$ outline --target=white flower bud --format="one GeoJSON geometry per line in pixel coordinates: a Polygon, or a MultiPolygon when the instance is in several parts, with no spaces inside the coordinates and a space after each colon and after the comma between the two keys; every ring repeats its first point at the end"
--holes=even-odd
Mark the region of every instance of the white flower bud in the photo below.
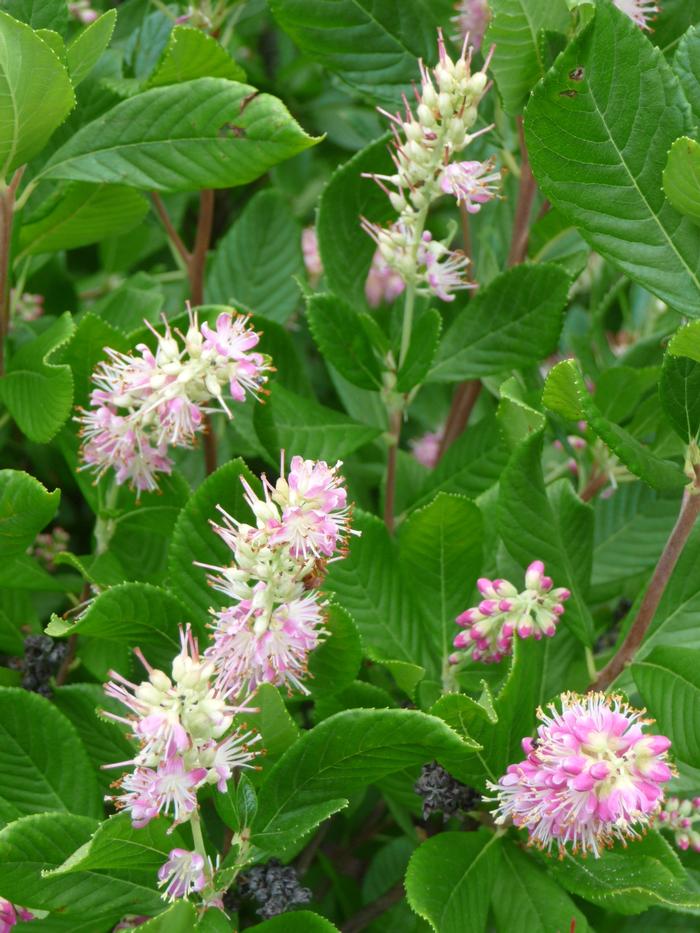
{"type": "Polygon", "coordinates": [[[483,92],[486,86],[488,79],[486,74],[482,72],[476,72],[469,80],[468,86],[473,95],[480,96],[483,92]]]}

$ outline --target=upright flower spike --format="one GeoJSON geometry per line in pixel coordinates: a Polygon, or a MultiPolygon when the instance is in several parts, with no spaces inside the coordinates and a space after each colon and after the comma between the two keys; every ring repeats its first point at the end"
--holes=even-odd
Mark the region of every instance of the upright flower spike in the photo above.
{"type": "Polygon", "coordinates": [[[670,797],[666,802],[658,817],[659,823],[659,828],[670,830],[674,835],[674,839],[677,847],[684,851],[691,849],[695,852],[700,852],[700,797],[682,800],[676,797],[670,797]]]}
{"type": "Polygon", "coordinates": [[[171,676],[151,667],[137,648],[136,653],[148,672],[148,680],[136,685],[115,672],[111,672],[112,681],[105,686],[106,695],[121,702],[131,712],[128,718],[104,711],[103,716],[128,725],[139,748],[133,759],[109,767],[132,765],[134,769],[115,783],[121,793],[113,799],[117,807],[128,810],[135,827],[141,828],[160,813],[171,813],[176,824],[189,820],[197,805],[197,790],[206,784],[214,784],[223,793],[235,769],[250,767],[255,754],[250,748],[261,737],[241,726],[228,735],[236,714],[248,708],[230,705],[212,685],[214,666],[200,656],[196,640],[188,627],[181,631],[181,651],[173,660],[171,676]]]}
{"type": "Polygon", "coordinates": [[[638,26],[643,29],[647,30],[651,30],[650,22],[659,12],[659,7],[655,0],[613,0],[615,6],[626,15],[638,26]]]}
{"type": "Polygon", "coordinates": [[[157,487],[157,473],[171,473],[172,463],[168,451],[170,447],[192,447],[198,435],[204,430],[206,414],[221,411],[233,417],[225,393],[236,403],[244,402],[247,394],[259,397],[271,368],[270,357],[255,351],[260,335],[250,328],[249,318],[228,311],[219,314],[214,329],[206,323],[199,326],[196,313],[189,311],[189,329],[184,335],[172,330],[166,320],[163,335],[151,328],[157,340],[155,354],[143,344],[136,347],[137,354],[124,354],[106,347],[108,360],[100,364],[93,375],[94,389],[91,396],[91,408],[80,410],[77,420],[81,425],[83,469],[91,469],[98,478],[114,469],[117,484],[128,483],[138,491],[154,491],[157,487]]]}
{"type": "MultiPolygon", "coordinates": [[[[455,621],[466,630],[457,635],[453,642],[455,647],[462,649],[470,649],[472,660],[487,663],[497,663],[504,657],[512,653],[512,640],[514,636],[539,639],[554,636],[560,616],[564,613],[564,603],[570,596],[569,590],[562,588],[553,588],[553,581],[544,574],[544,564],[540,561],[534,561],[528,566],[525,577],[525,588],[521,593],[508,581],[500,579],[492,580],[481,578],[477,581],[477,586],[483,598],[480,603],[459,615],[455,621]]],[[[460,660],[460,655],[453,655],[452,659],[455,664],[460,660]]]]}
{"type": "Polygon", "coordinates": [[[286,477],[282,461],[281,476],[273,487],[263,476],[263,498],[259,498],[247,482],[243,481],[246,500],[255,519],[255,525],[244,524],[221,510],[224,524],[212,526],[233,553],[230,566],[207,566],[210,585],[235,602],[231,606],[213,612],[213,642],[204,655],[217,671],[217,689],[231,697],[247,691],[254,692],[261,683],[271,683],[304,692],[308,656],[324,637],[324,603],[314,584],[324,575],[327,562],[342,555],[348,535],[352,533],[346,490],[337,465],[293,457],[286,477]]]}
{"type": "Polygon", "coordinates": [[[432,71],[419,61],[421,86],[415,90],[416,102],[414,110],[404,98],[404,113],[393,115],[380,110],[392,123],[393,139],[391,156],[396,170],[392,175],[368,174],[385,192],[398,216],[397,220],[385,228],[362,218],[363,230],[375,240],[382,259],[403,281],[422,293],[435,295],[444,301],[452,301],[456,290],[472,287],[465,277],[469,260],[460,252],[451,250],[446,242],[434,241],[424,228],[430,205],[444,194],[451,194],[473,214],[497,194],[499,175],[493,172],[493,162],[460,161],[457,157],[476,137],[489,129],[470,132],[477,118],[477,106],[486,89],[490,52],[481,71],[471,73],[471,52],[465,38],[460,57],[454,62],[448,55],[441,32],[438,36],[439,63],[432,71]]]}
{"type": "Polygon", "coordinates": [[[618,697],[595,693],[582,696],[567,692],[545,712],[541,709],[536,713],[540,722],[535,740],[524,738],[522,744],[527,758],[509,766],[505,775],[496,783],[487,782],[496,795],[496,824],[512,824],[528,830],[530,844],[549,851],[555,843],[560,853],[570,844],[574,853],[593,853],[597,859],[605,846],[639,836],[639,831],[650,825],[661,808],[665,784],[673,775],[666,759],[671,743],[665,736],[644,733],[643,728],[654,721],[642,719],[643,711],[635,710],[618,697]]]}

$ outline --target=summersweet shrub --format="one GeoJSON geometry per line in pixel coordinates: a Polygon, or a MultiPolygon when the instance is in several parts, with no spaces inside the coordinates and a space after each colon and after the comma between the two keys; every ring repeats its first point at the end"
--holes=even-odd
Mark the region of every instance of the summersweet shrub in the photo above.
{"type": "Polygon", "coordinates": [[[0,12],[0,892],[0,933],[255,931],[262,933],[574,933],[697,928],[700,904],[700,4],[692,0],[224,0],[210,2],[6,0],[0,12]]]}

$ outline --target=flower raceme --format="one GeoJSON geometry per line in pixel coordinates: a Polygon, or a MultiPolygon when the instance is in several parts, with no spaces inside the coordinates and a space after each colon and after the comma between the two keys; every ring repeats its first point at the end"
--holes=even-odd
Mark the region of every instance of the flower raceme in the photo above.
{"type": "Polygon", "coordinates": [[[700,798],[696,797],[691,800],[681,800],[673,796],[667,800],[663,810],[658,815],[660,828],[669,830],[673,832],[676,845],[682,850],[691,849],[696,852],[700,852],[700,798]]]}
{"type": "MultiPolygon", "coordinates": [[[[461,649],[471,649],[471,660],[487,663],[497,663],[504,657],[512,653],[512,642],[514,635],[524,638],[533,637],[537,639],[554,636],[560,616],[564,613],[564,603],[571,594],[566,588],[553,588],[553,581],[545,575],[544,563],[535,561],[528,566],[525,576],[525,589],[520,593],[508,580],[479,578],[476,585],[484,599],[475,607],[468,609],[457,617],[457,623],[466,629],[454,638],[454,646],[461,649]]],[[[450,658],[455,663],[462,659],[457,653],[450,658]]]]}
{"type": "Polygon", "coordinates": [[[102,715],[128,725],[140,747],[133,759],[109,767],[133,766],[133,770],[116,782],[122,793],[113,798],[117,807],[128,810],[135,827],[140,828],[161,813],[171,813],[176,824],[189,820],[197,805],[197,790],[207,784],[215,784],[220,792],[224,792],[235,768],[249,767],[256,753],[249,748],[260,739],[258,734],[241,727],[230,732],[235,715],[251,708],[231,705],[211,684],[214,674],[213,665],[200,656],[197,641],[188,627],[181,630],[181,651],[173,660],[171,676],[151,667],[138,649],[135,653],[148,672],[148,679],[136,685],[114,671],[109,673],[112,679],[105,687],[106,695],[121,702],[130,712],[129,718],[106,712],[102,715]]]}
{"type": "Polygon", "coordinates": [[[126,354],[107,348],[109,360],[100,364],[93,375],[94,389],[91,395],[91,407],[80,411],[77,419],[81,424],[83,468],[93,470],[98,478],[111,469],[115,470],[118,485],[128,481],[138,492],[157,489],[157,473],[171,473],[172,463],[167,451],[170,446],[191,447],[205,428],[205,414],[221,410],[230,418],[232,414],[224,395],[226,388],[233,402],[244,402],[247,392],[257,398],[265,383],[272,364],[269,357],[254,350],[261,336],[250,327],[249,318],[228,310],[218,315],[214,329],[204,322],[200,327],[196,314],[189,310],[189,329],[184,335],[171,329],[166,320],[164,335],[149,326],[157,340],[155,354],[144,344],[138,345],[134,354],[126,354]]]}
{"type": "Polygon", "coordinates": [[[525,738],[522,743],[527,758],[509,766],[506,773],[496,784],[489,782],[487,786],[497,794],[496,824],[511,823],[528,831],[530,844],[549,850],[556,844],[561,854],[570,843],[574,852],[591,852],[598,858],[602,849],[615,841],[638,837],[638,828],[647,827],[660,810],[664,792],[663,786],[673,775],[666,759],[671,742],[666,736],[645,734],[642,728],[654,721],[642,719],[643,712],[632,708],[618,697],[595,693],[583,696],[565,692],[557,705],[550,705],[548,713],[538,709],[539,728],[535,739],[525,738]]]}
{"type": "Polygon", "coordinates": [[[217,689],[227,696],[254,691],[263,682],[307,692],[302,680],[306,673],[308,655],[323,639],[324,603],[314,584],[324,575],[326,562],[342,555],[350,530],[351,512],[339,467],[294,456],[287,476],[282,462],[281,475],[274,486],[262,477],[262,499],[243,478],[245,497],[255,519],[255,525],[240,522],[220,509],[224,523],[212,527],[233,553],[231,566],[203,566],[210,571],[209,584],[235,602],[222,610],[212,610],[213,642],[204,655],[217,671],[217,689]]]}
{"type": "Polygon", "coordinates": [[[490,52],[481,71],[471,73],[471,52],[465,39],[460,57],[455,62],[447,55],[443,37],[438,33],[439,63],[432,71],[420,61],[421,87],[415,91],[417,101],[414,112],[405,98],[405,113],[394,115],[381,111],[391,121],[394,138],[392,156],[396,171],[392,175],[368,174],[386,193],[399,218],[387,228],[362,218],[362,227],[374,240],[387,266],[396,271],[405,283],[415,286],[419,292],[436,295],[444,301],[452,301],[456,290],[471,287],[465,278],[469,260],[461,253],[434,239],[424,228],[427,213],[432,203],[445,194],[451,195],[472,214],[478,212],[482,205],[496,196],[501,176],[493,171],[493,162],[462,161],[457,157],[476,137],[489,129],[470,132],[477,118],[477,106],[486,89],[490,52]]]}

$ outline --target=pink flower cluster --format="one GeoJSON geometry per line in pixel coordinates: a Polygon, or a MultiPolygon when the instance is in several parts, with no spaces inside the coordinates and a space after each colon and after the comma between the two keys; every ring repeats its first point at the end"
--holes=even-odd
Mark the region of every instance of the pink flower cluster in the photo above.
{"type": "Polygon", "coordinates": [[[456,28],[455,40],[461,42],[468,38],[474,49],[478,51],[480,49],[491,18],[491,14],[487,0],[459,0],[456,5],[456,12],[452,18],[452,22],[456,28]]]}
{"type": "Polygon", "coordinates": [[[124,354],[106,347],[109,360],[100,364],[93,375],[94,389],[91,396],[91,409],[81,410],[77,420],[81,425],[83,467],[93,470],[99,478],[111,469],[115,470],[117,484],[127,482],[139,491],[157,489],[156,473],[171,473],[172,462],[167,452],[170,446],[191,447],[205,426],[205,414],[221,410],[229,417],[233,416],[223,394],[226,387],[233,401],[244,402],[247,393],[258,396],[271,368],[269,357],[255,351],[260,335],[249,326],[249,318],[227,311],[220,314],[214,328],[198,324],[197,316],[190,311],[190,325],[185,335],[172,331],[167,321],[162,335],[151,328],[157,342],[155,354],[143,343],[137,347],[138,354],[124,354]]]}
{"type": "Polygon", "coordinates": [[[626,15],[638,26],[643,29],[647,30],[651,29],[649,23],[659,11],[659,7],[655,0],[613,0],[615,6],[626,15]]]}
{"type": "Polygon", "coordinates": [[[221,510],[224,524],[212,527],[232,551],[232,565],[219,567],[201,565],[214,572],[208,578],[213,587],[235,601],[233,605],[213,612],[213,643],[204,654],[218,672],[217,689],[229,696],[256,689],[261,683],[270,683],[307,692],[301,680],[306,675],[307,657],[323,636],[324,604],[314,582],[323,575],[327,561],[342,555],[350,529],[350,510],[339,466],[294,456],[286,478],[282,461],[281,475],[274,487],[263,477],[263,499],[258,496],[244,479],[245,498],[255,517],[255,526],[241,522],[221,510]]]}
{"type": "Polygon", "coordinates": [[[11,933],[13,927],[20,921],[26,921],[35,919],[34,915],[29,911],[13,904],[4,898],[0,897],[0,933],[11,933]]]}
{"type": "Polygon", "coordinates": [[[682,800],[676,797],[670,797],[658,817],[661,828],[673,832],[676,845],[683,851],[691,849],[695,852],[700,852],[700,797],[682,800]]]}
{"type": "Polygon", "coordinates": [[[117,807],[129,811],[134,827],[141,828],[160,814],[171,814],[176,825],[190,819],[197,806],[197,790],[206,784],[215,784],[220,792],[225,791],[234,769],[248,767],[255,754],[249,747],[259,740],[259,734],[239,728],[231,729],[235,715],[246,707],[231,706],[211,684],[214,674],[213,664],[200,657],[197,642],[188,627],[181,631],[181,651],[173,660],[171,676],[151,667],[137,648],[135,653],[148,672],[148,680],[135,684],[116,672],[109,672],[112,679],[105,687],[106,695],[121,702],[131,713],[127,718],[105,711],[105,716],[128,726],[140,748],[133,759],[117,763],[108,767],[134,766],[116,784],[121,793],[113,799],[117,807]]]}
{"type": "Polygon", "coordinates": [[[438,462],[441,442],[443,437],[444,429],[433,432],[429,432],[411,441],[410,444],[414,458],[424,466],[431,469],[435,467],[438,462]]]}
{"type": "MultiPolygon", "coordinates": [[[[571,594],[566,588],[553,588],[553,581],[545,575],[544,564],[537,559],[528,566],[525,576],[525,588],[521,593],[508,580],[480,578],[476,584],[484,599],[475,607],[468,609],[457,617],[457,623],[466,629],[454,638],[454,646],[461,649],[470,649],[472,660],[487,663],[496,663],[512,652],[512,641],[514,636],[539,639],[554,636],[560,616],[564,613],[564,603],[571,594]]],[[[459,654],[451,656],[452,663],[458,663],[461,659],[459,654]]]]}
{"type": "Polygon", "coordinates": [[[193,893],[199,893],[206,887],[207,877],[212,877],[213,869],[211,861],[196,851],[188,851],[180,848],[176,848],[170,851],[168,859],[158,870],[159,886],[166,886],[164,896],[168,900],[172,901],[189,895],[193,893]]]}
{"type": "Polygon", "coordinates": [[[526,759],[510,766],[498,782],[487,784],[497,795],[496,823],[528,829],[529,843],[548,850],[556,843],[560,852],[570,843],[574,852],[592,852],[596,858],[617,839],[623,840],[639,836],[636,827],[646,827],[659,812],[664,793],[663,785],[673,776],[666,759],[671,742],[666,736],[644,734],[643,727],[653,721],[642,719],[642,711],[635,710],[618,698],[594,692],[583,696],[565,692],[557,705],[550,705],[548,714],[538,709],[539,725],[535,739],[525,738],[522,743],[526,759]]]}
{"type": "Polygon", "coordinates": [[[392,122],[394,174],[367,173],[386,194],[399,218],[386,228],[362,218],[362,228],[374,240],[384,264],[420,293],[434,295],[445,301],[452,301],[456,290],[472,287],[465,277],[469,259],[444,242],[435,240],[425,229],[426,218],[431,204],[445,194],[451,195],[472,214],[478,212],[482,205],[497,196],[501,176],[493,171],[494,162],[463,161],[457,156],[478,136],[492,127],[472,133],[471,129],[477,118],[477,106],[487,87],[486,71],[490,61],[490,52],[481,71],[471,74],[472,49],[468,49],[466,36],[460,57],[454,62],[447,54],[443,37],[438,33],[439,62],[432,72],[420,61],[421,88],[416,90],[415,113],[405,98],[405,113],[393,115],[380,110],[392,122]]]}

